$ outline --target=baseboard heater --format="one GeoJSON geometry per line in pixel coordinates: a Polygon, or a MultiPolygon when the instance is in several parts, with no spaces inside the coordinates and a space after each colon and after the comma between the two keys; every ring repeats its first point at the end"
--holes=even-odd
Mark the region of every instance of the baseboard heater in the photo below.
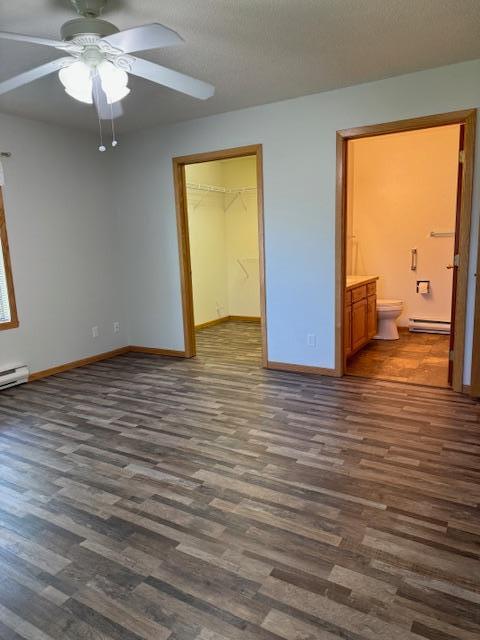
{"type": "Polygon", "coordinates": [[[440,334],[450,334],[451,326],[450,321],[436,320],[421,318],[409,318],[409,331],[412,332],[437,333],[440,334]]]}
{"type": "Polygon", "coordinates": [[[7,388],[24,383],[28,382],[29,371],[26,366],[5,366],[0,368],[0,391],[7,388]]]}

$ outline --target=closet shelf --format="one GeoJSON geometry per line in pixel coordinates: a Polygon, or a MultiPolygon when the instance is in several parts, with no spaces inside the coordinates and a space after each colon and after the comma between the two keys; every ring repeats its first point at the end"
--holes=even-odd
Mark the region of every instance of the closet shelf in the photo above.
{"type": "Polygon", "coordinates": [[[224,208],[225,213],[238,198],[246,212],[248,208],[243,198],[244,194],[252,193],[257,191],[257,187],[242,187],[228,188],[215,185],[186,182],[187,190],[203,193],[197,203],[193,205],[193,210],[195,210],[199,207],[207,193],[218,193],[224,195],[228,195],[233,196],[224,208]]]}

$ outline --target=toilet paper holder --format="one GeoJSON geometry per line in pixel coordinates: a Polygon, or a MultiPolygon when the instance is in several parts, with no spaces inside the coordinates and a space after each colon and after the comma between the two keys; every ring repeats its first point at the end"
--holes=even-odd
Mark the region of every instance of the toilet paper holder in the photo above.
{"type": "Polygon", "coordinates": [[[431,285],[429,280],[420,280],[416,281],[416,291],[417,293],[428,294],[431,292],[431,285]]]}

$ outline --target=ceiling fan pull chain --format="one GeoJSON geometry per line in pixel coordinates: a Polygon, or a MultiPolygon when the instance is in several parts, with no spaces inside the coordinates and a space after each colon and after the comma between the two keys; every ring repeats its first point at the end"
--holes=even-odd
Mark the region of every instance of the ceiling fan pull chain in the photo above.
{"type": "MultiPolygon", "coordinates": [[[[99,138],[100,144],[98,148],[99,152],[105,152],[107,147],[103,144],[103,140],[102,127],[100,113],[98,112],[97,111],[99,130],[99,138]]],[[[97,105],[99,101],[99,94],[98,87],[94,82],[93,84],[93,90],[95,94],[95,101],[97,105]]]]}
{"type": "Polygon", "coordinates": [[[103,143],[102,127],[100,118],[98,119],[99,125],[99,132],[100,144],[98,148],[98,149],[100,152],[104,152],[106,151],[106,147],[103,143]]]}
{"type": "Polygon", "coordinates": [[[112,147],[116,147],[118,144],[115,133],[115,126],[114,122],[113,107],[111,102],[110,104],[111,120],[112,140],[112,144],[111,142],[112,147]]]}

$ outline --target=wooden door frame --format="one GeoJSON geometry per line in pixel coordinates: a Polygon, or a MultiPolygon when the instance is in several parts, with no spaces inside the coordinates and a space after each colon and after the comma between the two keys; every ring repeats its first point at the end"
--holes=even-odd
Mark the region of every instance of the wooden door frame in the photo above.
{"type": "Polygon", "coordinates": [[[252,156],[256,158],[258,228],[260,289],[260,304],[262,347],[262,366],[267,367],[268,360],[267,343],[267,330],[265,272],[264,218],[263,203],[263,161],[261,144],[252,145],[194,154],[173,158],[173,168],[180,267],[184,338],[185,357],[190,358],[196,356],[196,349],[191,264],[185,169],[186,165],[252,156]]]}
{"type": "Polygon", "coordinates": [[[477,254],[477,261],[475,277],[476,277],[474,316],[473,339],[473,344],[471,370],[471,375],[470,394],[475,397],[480,397],[480,279],[479,275],[480,267],[480,239],[477,254]]]}
{"type": "MultiPolygon", "coordinates": [[[[336,303],[335,360],[335,375],[344,376],[345,365],[343,333],[344,319],[346,264],[346,212],[347,190],[347,144],[349,140],[424,129],[454,124],[464,125],[465,139],[465,153],[463,167],[459,235],[459,250],[460,260],[457,273],[457,287],[455,317],[455,346],[453,360],[453,373],[452,388],[456,391],[463,391],[463,369],[464,363],[466,307],[468,278],[474,159],[476,124],[476,109],[465,110],[359,127],[337,131],[336,148],[336,303]]],[[[477,318],[473,344],[480,344],[480,322],[477,318]]],[[[477,281],[476,313],[480,313],[479,285],[477,281]]],[[[473,354],[476,368],[480,368],[480,355],[473,354]]]]}

